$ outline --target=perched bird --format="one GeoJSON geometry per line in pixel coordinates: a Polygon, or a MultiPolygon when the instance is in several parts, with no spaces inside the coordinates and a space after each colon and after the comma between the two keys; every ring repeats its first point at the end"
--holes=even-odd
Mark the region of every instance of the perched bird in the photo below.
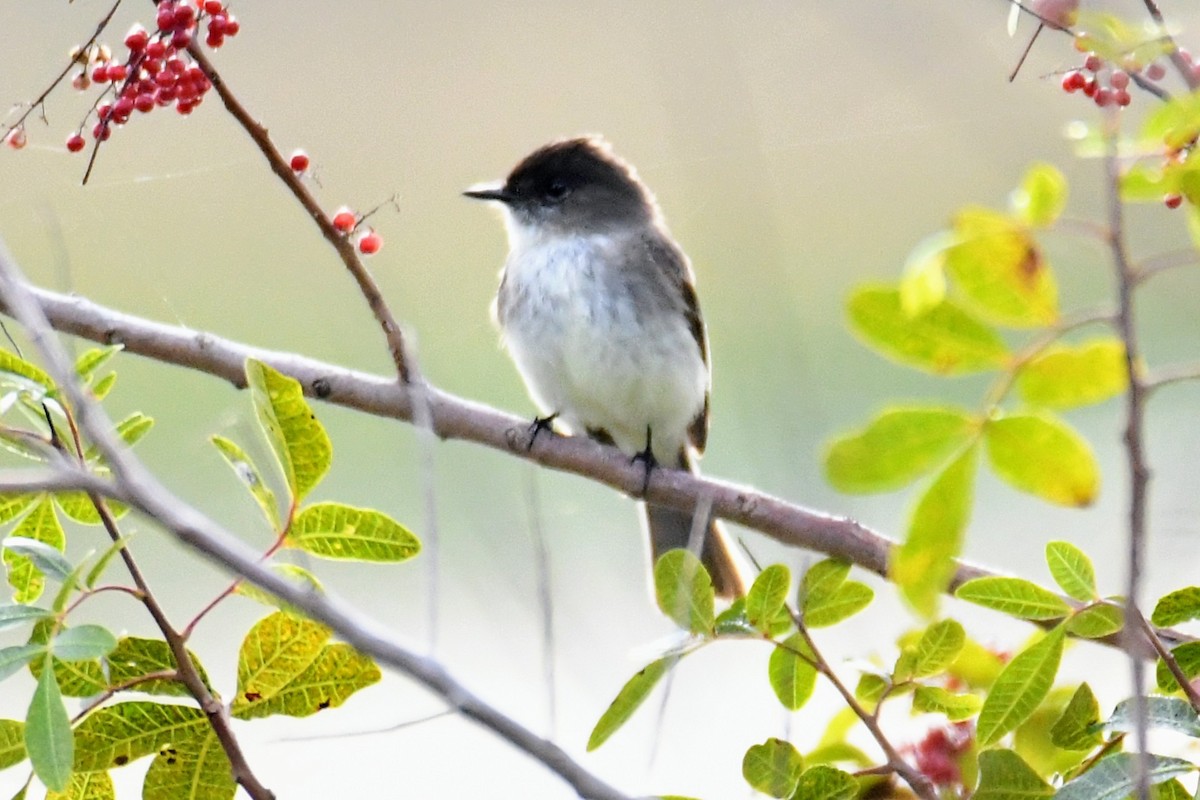
{"type": "MultiPolygon", "coordinates": [[[[708,434],[710,374],[708,345],[689,260],[669,234],[655,198],[633,169],[599,136],[553,141],[530,154],[514,168],[503,183],[467,190],[468,197],[497,202],[503,210],[510,245],[493,310],[504,342],[538,408],[547,416],[535,420],[533,434],[557,420],[573,433],[584,433],[645,462],[647,473],[655,466],[692,470],[693,454],[703,452],[708,434]]],[[[745,584],[727,536],[710,518],[700,554],[720,596],[744,595],[745,584]]],[[[688,547],[694,514],[648,503],[645,508],[653,559],[672,549],[688,547]]]]}

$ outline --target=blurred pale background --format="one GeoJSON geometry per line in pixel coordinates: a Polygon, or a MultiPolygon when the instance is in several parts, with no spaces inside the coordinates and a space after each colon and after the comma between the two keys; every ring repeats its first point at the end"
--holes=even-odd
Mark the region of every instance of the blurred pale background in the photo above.
{"type": "MultiPolygon", "coordinates": [[[[1013,85],[1005,81],[1032,26],[1009,40],[1003,0],[932,2],[389,3],[354,0],[343,3],[238,3],[243,32],[214,56],[227,81],[283,148],[304,147],[314,158],[323,205],[366,208],[397,194],[400,210],[376,218],[387,244],[369,264],[418,344],[423,371],[442,388],[525,415],[533,411],[494,334],[487,311],[505,246],[499,221],[458,195],[470,183],[502,176],[524,152],[560,134],[603,131],[656,191],[674,233],[694,260],[715,361],[714,425],[704,470],[899,534],[909,496],[841,497],[822,483],[818,452],[828,436],[860,423],[888,399],[945,398],[976,405],[985,380],[940,381],[889,364],[858,345],[843,327],[842,299],[857,281],[896,278],[908,250],[966,201],[1000,205],[1032,160],[1055,162],[1072,180],[1071,214],[1094,217],[1103,207],[1100,164],[1074,160],[1061,132],[1069,120],[1096,112],[1045,74],[1074,65],[1068,43],[1047,35],[1013,85]]],[[[661,648],[672,630],[651,605],[633,502],[581,479],[541,472],[503,455],[453,441],[433,447],[441,581],[437,636],[430,635],[425,558],[402,566],[316,565],[328,584],[391,626],[417,650],[429,649],[478,693],[579,756],[588,767],[633,794],[676,793],[714,798],[745,797],[740,757],[748,744],[789,733],[802,749],[814,743],[835,702],[824,686],[811,707],[788,720],[765,682],[766,647],[750,644],[714,646],[682,664],[660,720],[655,699],[597,754],[582,753],[591,726],[624,680],[661,648]],[[549,543],[555,627],[553,702],[545,679],[531,529],[536,519],[549,543]]],[[[135,120],[104,148],[90,186],[78,186],[86,160],[61,146],[86,106],[68,87],[49,100],[50,128],[32,123],[25,152],[0,152],[0,233],[33,280],[138,314],[380,373],[391,369],[383,343],[350,279],[213,96],[188,120],[163,111],[135,120]]],[[[240,728],[259,776],[282,797],[567,798],[574,794],[540,766],[471,724],[450,718],[375,736],[283,741],[383,728],[440,710],[438,700],[391,674],[340,709],[300,721],[273,719],[240,728]]],[[[112,411],[150,413],[159,424],[138,450],[167,483],[252,542],[265,541],[253,507],[205,439],[213,431],[252,441],[247,397],[211,378],[123,356],[112,411]]],[[[1093,510],[1048,508],[983,475],[968,550],[972,560],[1046,581],[1040,553],[1047,537],[1072,539],[1095,556],[1106,591],[1122,591],[1124,488],[1117,403],[1070,414],[1104,460],[1105,492],[1093,510]]],[[[1151,590],[1195,582],[1199,390],[1178,386],[1155,398],[1148,419],[1154,481],[1151,590]]],[[[318,406],[335,444],[335,464],[318,497],[378,507],[428,535],[420,450],[409,426],[318,406]]],[[[108,3],[6,0],[0,13],[0,102],[28,100],[60,69],[69,46],[85,39],[108,3]]],[[[1138,303],[1151,363],[1196,355],[1195,270],[1157,278],[1138,303]]],[[[175,620],[185,621],[227,578],[148,529],[135,548],[175,620]]],[[[1090,305],[1110,297],[1111,268],[1102,250],[1064,235],[1046,240],[1069,307],[1090,305]]],[[[856,621],[819,635],[834,659],[884,654],[911,620],[884,586],[878,603],[856,621]]],[[[222,691],[231,692],[237,640],[263,609],[235,598],[199,627],[194,644],[222,691]]],[[[1183,246],[1183,217],[1152,206],[1132,214],[1137,254],[1183,246]]],[[[1093,679],[1110,703],[1126,688],[1123,662],[1080,646],[1066,672],[1093,679]]],[[[959,608],[988,642],[1011,648],[1027,634],[1026,627],[959,608]]],[[[95,601],[83,614],[123,619],[128,631],[151,635],[146,615],[126,602],[95,601]]],[[[0,715],[21,716],[31,683],[21,676],[2,685],[0,715]]],[[[1164,7],[1194,44],[1200,17],[1194,3],[1168,0],[1164,7]]],[[[751,534],[747,541],[761,560],[812,561],[751,534]]],[[[125,3],[111,29],[114,43],[149,4],[125,3]]],[[[74,552],[96,547],[96,531],[74,532],[74,552]]],[[[145,762],[120,772],[132,797],[145,762]]],[[[22,774],[0,773],[0,793],[16,789],[22,774]]],[[[1138,117],[1153,103],[1140,93],[1130,114],[1138,117]]]]}

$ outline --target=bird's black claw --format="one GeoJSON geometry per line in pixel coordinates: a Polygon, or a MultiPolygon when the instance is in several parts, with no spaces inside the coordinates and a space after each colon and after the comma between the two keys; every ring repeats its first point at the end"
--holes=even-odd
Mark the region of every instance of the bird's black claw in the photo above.
{"type": "Polygon", "coordinates": [[[539,434],[545,431],[553,433],[553,422],[559,416],[558,411],[545,417],[535,417],[528,429],[529,438],[526,449],[527,452],[531,451],[534,444],[539,434]]]}
{"type": "Polygon", "coordinates": [[[658,462],[653,453],[651,445],[651,435],[649,427],[647,430],[647,440],[645,449],[635,454],[631,458],[631,464],[642,463],[644,467],[644,471],[641,494],[644,498],[648,490],[651,473],[658,466],[658,462]]]}

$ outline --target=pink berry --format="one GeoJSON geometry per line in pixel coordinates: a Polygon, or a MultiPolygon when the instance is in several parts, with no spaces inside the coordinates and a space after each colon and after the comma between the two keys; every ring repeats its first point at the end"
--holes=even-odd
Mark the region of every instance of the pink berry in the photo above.
{"type": "Polygon", "coordinates": [[[1103,66],[1104,62],[1099,56],[1094,53],[1089,53],[1085,59],[1084,66],[1085,69],[1093,73],[1099,71],[1103,66]]]}
{"type": "Polygon", "coordinates": [[[332,224],[335,229],[342,233],[348,233],[353,230],[357,223],[356,215],[349,208],[342,206],[335,214],[332,219],[332,224]]]}
{"type": "Polygon", "coordinates": [[[381,249],[383,242],[382,237],[372,229],[358,240],[358,248],[360,252],[366,255],[372,255],[376,253],[381,249]]]}
{"type": "Polygon", "coordinates": [[[1122,90],[1128,88],[1130,81],[1129,73],[1119,70],[1114,70],[1110,77],[1110,86],[1115,90],[1122,90]]]}
{"type": "Polygon", "coordinates": [[[66,146],[69,152],[74,153],[81,151],[85,146],[85,141],[82,135],[75,133],[67,137],[66,146]]]}
{"type": "Polygon", "coordinates": [[[27,143],[27,138],[26,133],[23,127],[17,127],[8,131],[4,139],[6,145],[14,150],[19,150],[24,148],[27,143]]]}
{"type": "Polygon", "coordinates": [[[1164,196],[1163,201],[1164,204],[1167,208],[1174,209],[1178,208],[1182,204],[1183,200],[1182,195],[1175,193],[1164,196]]]}
{"type": "Polygon", "coordinates": [[[87,74],[86,70],[81,70],[72,77],[72,87],[81,91],[88,89],[91,85],[91,81],[87,74]]]}
{"type": "Polygon", "coordinates": [[[306,171],[309,167],[310,161],[309,157],[305,151],[298,149],[290,155],[290,166],[293,171],[299,173],[306,171]]]}
{"type": "Polygon", "coordinates": [[[1094,103],[1099,107],[1106,107],[1115,103],[1115,99],[1114,92],[1110,89],[1106,87],[1098,87],[1094,96],[1094,103]]]}
{"type": "Polygon", "coordinates": [[[1125,89],[1117,89],[1113,91],[1114,102],[1120,107],[1126,107],[1130,104],[1132,99],[1129,91],[1125,89]]]}
{"type": "Polygon", "coordinates": [[[1153,62],[1146,68],[1145,73],[1148,80],[1155,81],[1162,80],[1166,74],[1166,69],[1160,62],[1153,62]]]}

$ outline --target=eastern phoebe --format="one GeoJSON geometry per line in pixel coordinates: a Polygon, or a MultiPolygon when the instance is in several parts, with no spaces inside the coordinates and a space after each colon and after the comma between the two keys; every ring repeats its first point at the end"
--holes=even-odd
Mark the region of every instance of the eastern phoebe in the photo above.
{"type": "MultiPolygon", "coordinates": [[[[465,196],[499,203],[504,212],[510,248],[493,310],[505,343],[535,403],[547,417],[535,420],[533,434],[556,419],[571,431],[615,446],[645,463],[648,472],[656,464],[691,471],[691,452],[702,453],[708,432],[710,375],[706,330],[700,312],[689,260],[669,234],[654,197],[629,166],[599,136],[555,141],[533,152],[516,166],[501,185],[472,188],[465,196]]],[[[720,596],[742,596],[746,587],[726,534],[710,518],[700,554],[720,596]]],[[[688,547],[694,514],[650,504],[645,509],[654,560],[668,550],[688,547]]]]}

